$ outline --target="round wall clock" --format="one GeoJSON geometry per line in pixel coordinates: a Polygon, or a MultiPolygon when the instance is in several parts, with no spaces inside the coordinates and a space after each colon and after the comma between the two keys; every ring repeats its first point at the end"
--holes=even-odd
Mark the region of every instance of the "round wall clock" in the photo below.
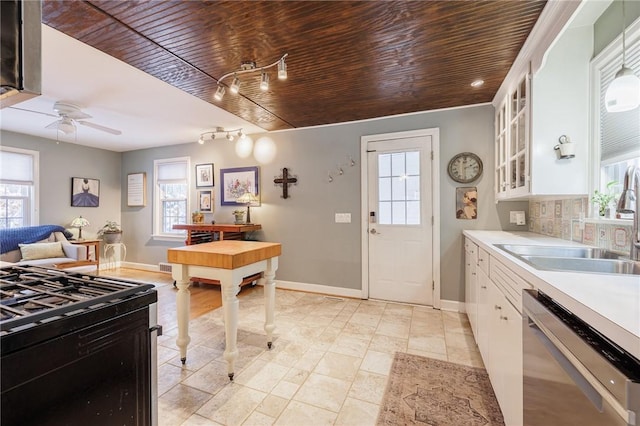
{"type": "Polygon", "coordinates": [[[475,154],[468,152],[464,152],[456,155],[449,162],[447,171],[450,177],[455,181],[461,183],[469,183],[479,178],[483,171],[483,165],[481,159],[475,154]]]}

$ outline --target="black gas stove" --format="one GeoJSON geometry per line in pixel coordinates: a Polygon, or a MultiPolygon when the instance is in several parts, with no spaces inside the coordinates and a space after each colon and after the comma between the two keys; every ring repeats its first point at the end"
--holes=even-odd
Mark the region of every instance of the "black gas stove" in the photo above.
{"type": "Polygon", "coordinates": [[[38,267],[11,266],[0,269],[0,362],[1,424],[110,424],[147,425],[156,423],[156,338],[158,333],[156,303],[157,295],[153,285],[120,279],[38,267]]]}

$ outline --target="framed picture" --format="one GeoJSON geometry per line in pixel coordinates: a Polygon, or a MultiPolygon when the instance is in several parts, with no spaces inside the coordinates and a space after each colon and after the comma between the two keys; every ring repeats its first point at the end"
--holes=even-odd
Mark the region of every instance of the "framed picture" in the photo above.
{"type": "Polygon", "coordinates": [[[127,176],[127,205],[130,207],[146,206],[146,172],[141,172],[139,173],[129,173],[127,176]]]}
{"type": "Polygon", "coordinates": [[[220,170],[221,192],[221,205],[237,205],[236,200],[246,192],[251,192],[259,198],[258,166],[253,167],[249,167],[222,169],[220,170]]]}
{"type": "Polygon", "coordinates": [[[456,190],[456,219],[477,219],[477,187],[458,187],[456,190]]]}
{"type": "Polygon", "coordinates": [[[96,179],[76,177],[72,177],[71,186],[71,207],[99,207],[100,180],[96,179]]]}
{"type": "Polygon", "coordinates": [[[212,212],[213,206],[213,196],[211,190],[206,190],[202,191],[198,191],[199,211],[206,212],[212,212]]]}
{"type": "Polygon", "coordinates": [[[205,164],[196,164],[196,187],[214,187],[214,178],[213,171],[214,163],[209,163],[205,164]]]}

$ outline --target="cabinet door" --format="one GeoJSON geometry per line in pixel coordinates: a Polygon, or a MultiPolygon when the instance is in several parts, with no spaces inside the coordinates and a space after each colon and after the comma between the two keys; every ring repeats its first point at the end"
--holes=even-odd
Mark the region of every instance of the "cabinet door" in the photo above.
{"type": "Polygon", "coordinates": [[[507,179],[507,124],[508,120],[507,113],[507,102],[505,100],[496,112],[495,121],[495,129],[496,133],[495,138],[495,194],[498,199],[506,197],[508,188],[507,179]]]}
{"type": "Polygon", "coordinates": [[[476,341],[484,361],[489,358],[489,343],[488,339],[489,325],[489,316],[488,285],[489,279],[487,274],[480,268],[478,268],[477,273],[477,326],[476,341]]]}
{"type": "Polygon", "coordinates": [[[477,339],[477,274],[477,260],[478,246],[474,243],[467,239],[465,245],[465,309],[474,335],[477,339]]]}
{"type": "Polygon", "coordinates": [[[489,360],[487,367],[493,387],[505,421],[505,426],[521,425],[523,417],[522,398],[522,317],[493,282],[489,280],[488,286],[489,314],[489,328],[488,332],[489,360]]]}

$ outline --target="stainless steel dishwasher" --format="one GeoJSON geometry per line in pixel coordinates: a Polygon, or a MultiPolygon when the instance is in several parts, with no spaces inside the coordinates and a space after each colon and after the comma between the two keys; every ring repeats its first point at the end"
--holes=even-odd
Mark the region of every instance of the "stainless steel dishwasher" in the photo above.
{"type": "Polygon", "coordinates": [[[523,391],[524,424],[528,426],[580,425],[587,426],[640,425],[640,361],[622,349],[544,293],[534,290],[524,290],[523,297],[523,391]]]}

